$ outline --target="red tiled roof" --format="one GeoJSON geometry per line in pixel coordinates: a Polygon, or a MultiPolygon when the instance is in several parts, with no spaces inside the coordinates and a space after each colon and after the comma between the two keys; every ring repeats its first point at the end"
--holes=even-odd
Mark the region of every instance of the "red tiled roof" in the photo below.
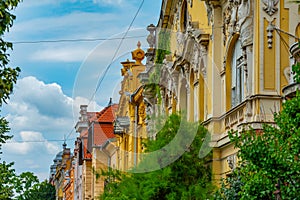
{"type": "Polygon", "coordinates": [[[99,146],[104,144],[107,140],[115,137],[114,132],[114,128],[112,123],[108,124],[94,124],[94,145],[95,145],[99,146]]]}
{"type": "Polygon", "coordinates": [[[98,122],[106,122],[113,123],[113,122],[115,119],[115,114],[118,108],[118,105],[116,104],[114,104],[108,107],[105,108],[107,109],[104,109],[99,113],[98,118],[98,122]]]}
{"type": "Polygon", "coordinates": [[[93,121],[99,123],[94,123],[94,132],[93,139],[94,143],[93,145],[99,146],[104,144],[107,140],[115,137],[114,132],[114,128],[113,123],[115,119],[115,114],[118,108],[118,106],[116,103],[105,108],[101,111],[96,113],[97,119],[93,118],[93,121]]]}
{"type": "Polygon", "coordinates": [[[90,118],[90,122],[105,122],[112,123],[115,119],[115,114],[118,108],[118,104],[113,104],[113,105],[105,107],[104,109],[99,112],[96,112],[94,116],[90,118]]]}

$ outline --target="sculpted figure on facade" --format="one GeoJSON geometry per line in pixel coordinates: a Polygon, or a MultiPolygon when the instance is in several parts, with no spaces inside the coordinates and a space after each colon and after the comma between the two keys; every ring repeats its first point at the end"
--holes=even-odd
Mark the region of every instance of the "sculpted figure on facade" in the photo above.
{"type": "Polygon", "coordinates": [[[240,2],[240,0],[230,0],[230,2],[229,6],[232,11],[231,12],[230,20],[229,25],[229,31],[230,35],[231,35],[236,32],[236,26],[238,18],[238,10],[240,2]]]}
{"type": "Polygon", "coordinates": [[[247,46],[253,43],[253,12],[251,0],[242,0],[241,4],[239,5],[238,12],[238,28],[240,32],[241,43],[242,47],[247,46]]]}
{"type": "Polygon", "coordinates": [[[227,158],[227,162],[230,169],[231,170],[233,171],[235,169],[236,165],[236,156],[234,155],[229,156],[227,158]]]}
{"type": "Polygon", "coordinates": [[[208,25],[214,24],[213,23],[213,7],[210,2],[209,0],[205,0],[206,9],[207,11],[208,25]]]}
{"type": "Polygon", "coordinates": [[[188,2],[191,8],[193,5],[193,0],[188,0],[188,2]]]}
{"type": "Polygon", "coordinates": [[[241,6],[241,0],[229,0],[227,7],[224,9],[223,14],[223,32],[224,39],[223,41],[225,46],[228,37],[239,31],[239,10],[241,6]]]}
{"type": "Polygon", "coordinates": [[[231,6],[228,6],[223,13],[223,37],[224,35],[223,40],[225,46],[228,36],[228,34],[229,24],[231,20],[231,15],[232,11],[230,7],[231,6]]]}
{"type": "Polygon", "coordinates": [[[146,108],[144,103],[141,103],[139,107],[138,108],[138,118],[139,116],[138,120],[138,124],[143,124],[145,123],[146,115],[146,108]]]}
{"type": "Polygon", "coordinates": [[[194,41],[193,52],[191,64],[194,69],[195,72],[198,72],[199,70],[199,60],[200,54],[198,44],[195,42],[194,41]]]}
{"type": "Polygon", "coordinates": [[[200,45],[200,55],[201,59],[200,66],[200,72],[203,76],[205,79],[206,75],[207,69],[206,70],[207,62],[207,47],[203,45],[200,45]]]}

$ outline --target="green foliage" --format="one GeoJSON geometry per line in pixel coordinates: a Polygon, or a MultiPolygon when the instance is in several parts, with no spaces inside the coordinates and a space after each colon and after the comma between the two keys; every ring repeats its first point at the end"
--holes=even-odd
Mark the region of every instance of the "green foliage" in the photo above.
{"type": "Polygon", "coordinates": [[[169,30],[162,30],[159,32],[158,39],[158,45],[156,50],[155,63],[158,64],[162,64],[164,59],[166,55],[170,54],[170,39],[171,35],[169,30]]]}
{"type": "Polygon", "coordinates": [[[194,140],[190,146],[183,145],[181,140],[178,140],[177,145],[170,148],[172,153],[168,155],[164,155],[164,150],[155,157],[145,156],[134,171],[142,172],[144,169],[148,169],[152,165],[160,165],[171,160],[173,156],[178,158],[176,161],[171,163],[165,167],[155,171],[140,173],[135,173],[123,174],[113,171],[106,175],[112,180],[106,187],[101,199],[106,199],[123,200],[127,199],[146,200],[153,200],[157,199],[161,200],[166,199],[172,200],[181,199],[211,199],[214,188],[211,183],[210,166],[207,164],[209,156],[203,159],[199,158],[199,151],[207,131],[204,127],[182,120],[179,115],[171,115],[164,123],[158,124],[159,131],[156,136],[156,140],[150,140],[145,143],[147,152],[152,152],[163,149],[168,144],[179,134],[184,134],[180,137],[189,137],[196,131],[194,140]],[[183,155],[176,155],[180,149],[184,150],[183,155]],[[180,133],[179,129],[185,130],[181,133],[180,133]]]}
{"type": "Polygon", "coordinates": [[[23,197],[24,193],[28,192],[32,187],[35,184],[39,183],[37,176],[36,176],[31,172],[23,172],[17,177],[14,185],[16,193],[19,194],[20,194],[17,198],[18,200],[22,200],[24,199],[23,197]]]}
{"type": "MultiPolygon", "coordinates": [[[[298,83],[300,83],[300,63],[298,62],[297,62],[293,65],[292,66],[292,71],[294,75],[294,81],[298,83]]],[[[298,42],[298,48],[300,48],[300,42],[298,42]]],[[[299,3],[300,3],[300,1],[296,1],[299,3]]]]}
{"type": "Polygon", "coordinates": [[[146,84],[144,88],[146,93],[150,94],[151,96],[158,99],[158,104],[162,103],[161,102],[161,97],[159,84],[160,80],[161,65],[159,64],[155,64],[154,69],[154,70],[150,75],[149,79],[149,83],[146,84]]]}
{"type": "Polygon", "coordinates": [[[14,163],[7,163],[4,161],[0,163],[0,199],[9,199],[13,196],[14,192],[13,193],[14,187],[13,183],[15,182],[16,173],[15,175],[15,170],[12,168],[13,164],[14,163]]]}
{"type": "Polygon", "coordinates": [[[2,38],[5,32],[8,32],[10,27],[12,27],[13,23],[13,21],[16,17],[12,14],[9,12],[11,11],[16,8],[16,7],[21,0],[4,0],[0,1],[0,14],[1,18],[0,23],[0,74],[0,107],[4,101],[5,103],[8,98],[9,100],[9,95],[13,90],[13,84],[16,83],[17,78],[18,74],[19,76],[20,68],[12,68],[7,66],[9,62],[9,54],[6,52],[13,49],[12,43],[4,41],[2,38]]]}
{"type": "Polygon", "coordinates": [[[159,86],[161,75],[161,67],[165,58],[166,55],[170,54],[170,32],[167,30],[162,30],[159,32],[158,41],[158,46],[156,50],[155,61],[154,71],[150,74],[149,81],[149,83],[145,86],[145,90],[154,97],[157,98],[158,102],[156,103],[160,104],[162,98],[160,92],[160,86],[159,86]]]}
{"type": "MultiPolygon", "coordinates": [[[[13,193],[15,179],[16,177],[15,170],[12,168],[14,163],[6,163],[5,161],[1,161],[0,163],[0,199],[8,199],[13,196],[14,192],[13,193]]],[[[1,149],[2,144],[6,142],[6,140],[10,139],[12,137],[6,134],[10,130],[8,126],[8,122],[3,118],[0,118],[0,154],[2,154],[1,149]]]]}
{"type": "Polygon", "coordinates": [[[234,142],[236,148],[239,148],[239,156],[241,160],[241,166],[238,173],[233,174],[234,179],[227,179],[221,190],[220,192],[224,199],[233,199],[226,194],[229,188],[239,195],[240,199],[274,199],[274,195],[273,193],[276,189],[275,184],[280,183],[281,199],[298,199],[300,188],[300,163],[299,159],[300,153],[300,95],[298,91],[296,97],[284,103],[282,112],[274,115],[276,126],[268,125],[264,126],[262,131],[260,132],[250,129],[251,130],[245,130],[240,136],[235,132],[230,134],[231,141],[234,142]],[[237,184],[237,179],[241,182],[239,188],[233,189],[234,184],[237,184]],[[230,185],[225,185],[227,182],[230,185]]]}
{"type": "Polygon", "coordinates": [[[44,181],[40,183],[36,183],[29,188],[27,189],[29,190],[23,191],[25,192],[16,199],[20,200],[46,200],[44,199],[50,200],[54,200],[56,199],[55,194],[55,187],[47,182],[47,180],[44,181]]]}

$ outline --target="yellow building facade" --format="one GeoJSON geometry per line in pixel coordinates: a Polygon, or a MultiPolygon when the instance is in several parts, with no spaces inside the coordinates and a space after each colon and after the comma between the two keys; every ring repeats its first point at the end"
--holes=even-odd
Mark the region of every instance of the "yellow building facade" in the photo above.
{"type": "Polygon", "coordinates": [[[121,74],[124,77],[121,83],[119,106],[116,116],[115,127],[115,134],[117,138],[117,145],[118,149],[117,152],[116,169],[123,171],[127,171],[131,169],[138,164],[139,160],[139,154],[143,151],[142,142],[143,139],[146,138],[146,129],[145,118],[146,120],[145,105],[143,99],[143,88],[140,80],[138,76],[141,72],[145,71],[145,65],[142,64],[142,60],[143,60],[145,56],[145,52],[140,48],[141,46],[140,42],[138,42],[138,48],[132,52],[132,59],[135,61],[129,61],[121,62],[122,65],[121,74]]]}
{"type": "Polygon", "coordinates": [[[257,130],[261,129],[263,123],[273,123],[273,113],[280,111],[283,97],[282,89],[291,83],[290,54],[286,46],[291,46],[296,40],[284,32],[294,35],[299,33],[299,19],[298,6],[288,1],[282,0],[266,0],[262,1],[248,0],[163,0],[160,17],[156,31],[157,41],[156,52],[162,47],[170,53],[165,56],[163,63],[160,67],[160,80],[159,84],[162,96],[162,101],[160,108],[168,113],[179,111],[187,114],[188,121],[201,121],[208,129],[212,135],[211,144],[213,155],[211,164],[214,181],[218,181],[228,173],[235,168],[237,161],[236,152],[228,137],[228,131],[233,130],[242,131],[242,129],[249,126],[257,130]]]}

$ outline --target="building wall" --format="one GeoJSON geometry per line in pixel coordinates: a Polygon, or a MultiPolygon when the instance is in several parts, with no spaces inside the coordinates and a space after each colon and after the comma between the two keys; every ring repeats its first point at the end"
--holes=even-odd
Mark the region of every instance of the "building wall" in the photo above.
{"type": "Polygon", "coordinates": [[[92,198],[92,190],[93,192],[92,184],[93,178],[92,165],[92,161],[90,160],[84,160],[83,165],[83,172],[82,177],[83,175],[82,186],[82,199],[85,200],[91,200],[92,198]]]}
{"type": "Polygon", "coordinates": [[[122,171],[126,171],[130,169],[137,164],[139,159],[138,155],[142,150],[141,145],[141,141],[140,137],[144,136],[143,130],[144,132],[145,128],[141,130],[141,127],[145,127],[144,121],[146,117],[145,111],[145,107],[142,96],[143,90],[141,82],[138,76],[140,73],[145,71],[145,66],[141,63],[145,55],[144,51],[140,47],[141,43],[138,43],[138,48],[132,52],[132,58],[135,62],[128,61],[124,62],[121,62],[123,68],[121,70],[123,78],[121,85],[119,108],[117,113],[117,117],[128,117],[130,125],[125,130],[124,128],[124,133],[117,135],[117,146],[119,146],[119,150],[115,156],[117,160],[116,164],[116,168],[122,171]]]}
{"type": "Polygon", "coordinates": [[[266,4],[262,1],[247,0],[237,1],[218,1],[164,0],[162,6],[162,12],[157,31],[168,29],[170,36],[170,50],[171,54],[166,57],[162,66],[160,83],[163,96],[162,102],[163,108],[169,112],[180,111],[186,114],[189,121],[202,121],[212,134],[213,159],[212,164],[213,177],[217,181],[231,171],[237,160],[236,155],[237,149],[234,149],[228,138],[228,130],[235,130],[240,131],[246,126],[250,126],[255,129],[261,129],[263,123],[273,123],[273,113],[280,110],[282,99],[282,88],[288,84],[289,79],[286,71],[290,68],[289,53],[285,45],[290,45],[294,42],[294,38],[289,37],[285,34],[278,34],[271,24],[287,32],[296,32],[299,20],[298,8],[287,1],[281,0],[276,4],[266,4]]]}

